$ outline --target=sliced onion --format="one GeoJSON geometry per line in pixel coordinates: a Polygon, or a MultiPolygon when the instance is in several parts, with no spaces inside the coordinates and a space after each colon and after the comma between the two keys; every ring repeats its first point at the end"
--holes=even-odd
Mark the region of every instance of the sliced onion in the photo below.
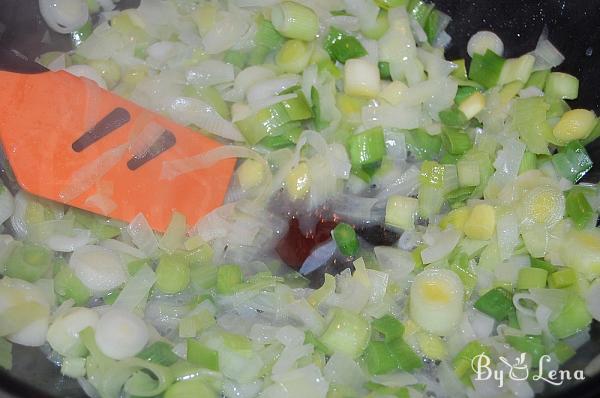
{"type": "Polygon", "coordinates": [[[63,314],[55,319],[48,330],[47,336],[47,340],[53,350],[64,356],[76,356],[85,355],[86,350],[79,340],[79,332],[88,327],[94,328],[98,321],[99,317],[96,311],[87,308],[77,307],[68,310],[63,314]]]}
{"type": "Polygon", "coordinates": [[[255,65],[246,68],[239,73],[235,79],[234,86],[232,90],[224,94],[224,99],[228,101],[242,101],[246,95],[247,90],[256,83],[275,77],[275,72],[265,66],[255,65]]]}
{"type": "Polygon", "coordinates": [[[209,59],[201,62],[197,65],[187,70],[186,79],[188,83],[204,87],[233,81],[235,77],[233,65],[222,61],[209,59]]]}
{"type": "Polygon", "coordinates": [[[548,39],[548,32],[547,27],[544,27],[537,44],[533,54],[535,58],[534,70],[550,69],[562,64],[565,58],[561,53],[548,39]]]}
{"type": "Polygon", "coordinates": [[[91,162],[83,166],[73,173],[69,179],[68,183],[59,194],[63,201],[68,202],[78,197],[84,193],[95,184],[119,162],[127,150],[129,144],[123,144],[107,151],[91,162]]]}
{"type": "Polygon", "coordinates": [[[134,356],[142,350],[148,341],[149,335],[145,322],[135,315],[128,311],[122,309],[112,308],[101,316],[96,326],[95,339],[99,349],[106,355],[111,358],[119,360],[134,356]]]}
{"type": "Polygon", "coordinates": [[[149,257],[155,255],[158,250],[158,241],[145,216],[141,213],[140,213],[134,217],[134,218],[128,226],[127,230],[134,244],[144,253],[149,257]]]}
{"type": "Polygon", "coordinates": [[[405,280],[414,269],[415,263],[410,252],[388,246],[376,246],[374,249],[375,256],[382,269],[389,273],[391,278],[398,282],[399,281],[405,280]]]}
{"type": "Polygon", "coordinates": [[[156,281],[156,275],[152,269],[148,266],[143,266],[127,283],[119,294],[113,305],[113,307],[130,311],[134,311],[141,303],[146,304],[146,299],[150,290],[156,281]]]}
{"type": "Polygon", "coordinates": [[[171,180],[182,174],[193,172],[193,171],[210,167],[220,161],[225,159],[236,158],[251,158],[264,163],[264,159],[259,154],[253,150],[242,146],[230,146],[222,146],[192,157],[163,162],[161,175],[161,179],[171,180]]]}
{"type": "Polygon", "coordinates": [[[123,242],[113,239],[102,240],[99,245],[112,251],[114,251],[136,258],[145,258],[146,256],[142,251],[123,242]]]}
{"type": "Polygon", "coordinates": [[[69,263],[75,274],[85,286],[89,288],[95,295],[99,296],[123,284],[127,279],[127,275],[120,259],[116,254],[109,250],[100,246],[92,245],[88,245],[76,249],[71,256],[69,263]]]}
{"type": "Polygon", "coordinates": [[[67,72],[75,76],[79,77],[83,77],[88,79],[96,83],[100,87],[107,90],[107,85],[105,81],[98,71],[94,68],[88,65],[73,65],[63,69],[67,72]]]}
{"type": "Polygon", "coordinates": [[[249,28],[249,23],[241,18],[240,18],[232,13],[221,13],[220,18],[208,32],[203,36],[202,43],[207,54],[217,54],[227,50],[235,45],[249,28]]]}
{"type": "Polygon", "coordinates": [[[421,257],[424,264],[429,264],[433,262],[438,261],[449,255],[456,246],[460,238],[460,233],[452,228],[447,228],[447,229],[438,233],[434,240],[429,243],[429,246],[421,252],[421,257]]]}
{"type": "Polygon", "coordinates": [[[501,39],[495,33],[488,31],[479,31],[472,36],[469,40],[467,46],[467,51],[470,57],[472,57],[476,54],[484,55],[487,50],[490,50],[502,57],[504,49],[504,45],[501,39]]]}
{"type": "Polygon", "coordinates": [[[83,0],[39,0],[40,13],[50,28],[56,32],[64,34],[72,32],[82,27],[88,21],[89,13],[87,2],[83,0]]]}
{"type": "Polygon", "coordinates": [[[114,201],[111,196],[98,192],[85,199],[85,204],[94,207],[98,210],[100,214],[107,216],[111,213],[117,208],[117,204],[114,201]]]}
{"type": "Polygon", "coordinates": [[[337,249],[337,243],[332,239],[318,247],[313,250],[313,251],[306,259],[298,272],[304,275],[306,275],[325,265],[332,256],[333,256],[337,249]]]}
{"type": "Polygon", "coordinates": [[[382,104],[378,106],[367,106],[362,108],[362,121],[366,128],[379,127],[377,126],[390,127],[402,129],[416,129],[420,124],[421,114],[421,110],[420,106],[406,106],[404,105],[396,107],[386,104],[382,104]]]}
{"type": "Polygon", "coordinates": [[[289,75],[273,79],[260,81],[248,88],[246,96],[249,104],[252,106],[252,104],[279,94],[281,91],[299,84],[300,80],[300,77],[296,75],[289,75]]]}
{"type": "Polygon", "coordinates": [[[212,107],[197,98],[179,97],[172,99],[168,107],[169,114],[175,121],[186,125],[193,124],[200,128],[204,129],[210,133],[234,141],[245,141],[237,127],[232,123],[220,116],[218,112],[212,107]]]}
{"type": "Polygon", "coordinates": [[[83,229],[73,229],[71,235],[54,234],[48,237],[45,241],[46,246],[55,251],[60,252],[71,252],[80,247],[87,245],[95,240],[92,236],[91,230],[83,229]]]}

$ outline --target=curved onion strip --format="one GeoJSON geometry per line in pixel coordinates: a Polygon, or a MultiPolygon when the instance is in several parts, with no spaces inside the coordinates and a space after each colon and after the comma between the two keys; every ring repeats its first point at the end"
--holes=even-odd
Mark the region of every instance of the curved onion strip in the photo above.
{"type": "Polygon", "coordinates": [[[98,180],[112,169],[121,159],[127,150],[129,144],[123,144],[115,148],[106,151],[93,161],[83,166],[72,174],[66,187],[60,192],[59,196],[65,201],[69,201],[76,198],[85,192],[95,184],[98,180]]]}

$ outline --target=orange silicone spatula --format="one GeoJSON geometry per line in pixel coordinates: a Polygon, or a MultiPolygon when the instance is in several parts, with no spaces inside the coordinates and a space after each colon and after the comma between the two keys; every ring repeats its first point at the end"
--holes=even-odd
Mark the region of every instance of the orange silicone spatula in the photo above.
{"type": "Polygon", "coordinates": [[[77,77],[63,71],[30,73],[37,70],[28,63],[10,58],[16,56],[6,50],[0,52],[0,135],[7,158],[21,188],[35,195],[128,222],[139,213],[143,213],[154,230],[165,231],[174,210],[184,214],[189,224],[193,224],[204,215],[222,204],[234,167],[234,159],[222,160],[210,167],[184,174],[170,180],[160,178],[163,162],[191,157],[218,147],[220,143],[107,91],[87,79],[77,77]],[[99,205],[94,198],[104,194],[111,206],[99,205]]]}

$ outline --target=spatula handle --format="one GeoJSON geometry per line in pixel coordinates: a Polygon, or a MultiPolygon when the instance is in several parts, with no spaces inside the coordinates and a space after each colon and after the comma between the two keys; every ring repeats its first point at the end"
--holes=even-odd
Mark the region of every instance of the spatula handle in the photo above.
{"type": "Polygon", "coordinates": [[[0,71],[5,71],[29,74],[41,73],[48,71],[48,69],[36,62],[30,60],[26,57],[15,50],[8,49],[0,46],[0,71]]]}

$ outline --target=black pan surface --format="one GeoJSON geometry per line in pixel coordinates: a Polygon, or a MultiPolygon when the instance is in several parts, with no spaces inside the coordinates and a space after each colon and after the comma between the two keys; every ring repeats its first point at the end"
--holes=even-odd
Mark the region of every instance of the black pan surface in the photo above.
{"type": "MultiPolygon", "coordinates": [[[[466,58],[466,44],[470,36],[480,30],[492,30],[501,37],[505,45],[505,55],[509,57],[523,54],[533,49],[542,30],[546,25],[551,40],[566,57],[566,61],[557,69],[580,77],[580,98],[572,102],[573,106],[591,109],[600,114],[600,0],[437,0],[436,6],[454,18],[447,31],[454,39],[446,52],[449,58],[466,58]]],[[[14,368],[10,373],[0,370],[0,394],[25,398],[86,397],[75,381],[61,376],[59,370],[37,349],[14,346],[14,368]]],[[[47,37],[47,29],[38,11],[38,0],[0,0],[0,45],[16,49],[31,58],[50,50],[67,50],[71,44],[64,36],[52,32],[47,37]]],[[[600,398],[600,374],[577,385],[569,382],[557,387],[549,386],[539,398],[571,397],[584,398],[600,398]]],[[[592,338],[564,368],[571,370],[583,369],[590,360],[600,353],[600,324],[593,322],[591,333],[592,338]]],[[[600,165],[600,141],[587,147],[590,154],[600,165]]],[[[584,179],[591,182],[598,182],[600,178],[600,166],[596,166],[584,179]]],[[[140,0],[120,0],[119,8],[135,7],[140,0]]]]}

